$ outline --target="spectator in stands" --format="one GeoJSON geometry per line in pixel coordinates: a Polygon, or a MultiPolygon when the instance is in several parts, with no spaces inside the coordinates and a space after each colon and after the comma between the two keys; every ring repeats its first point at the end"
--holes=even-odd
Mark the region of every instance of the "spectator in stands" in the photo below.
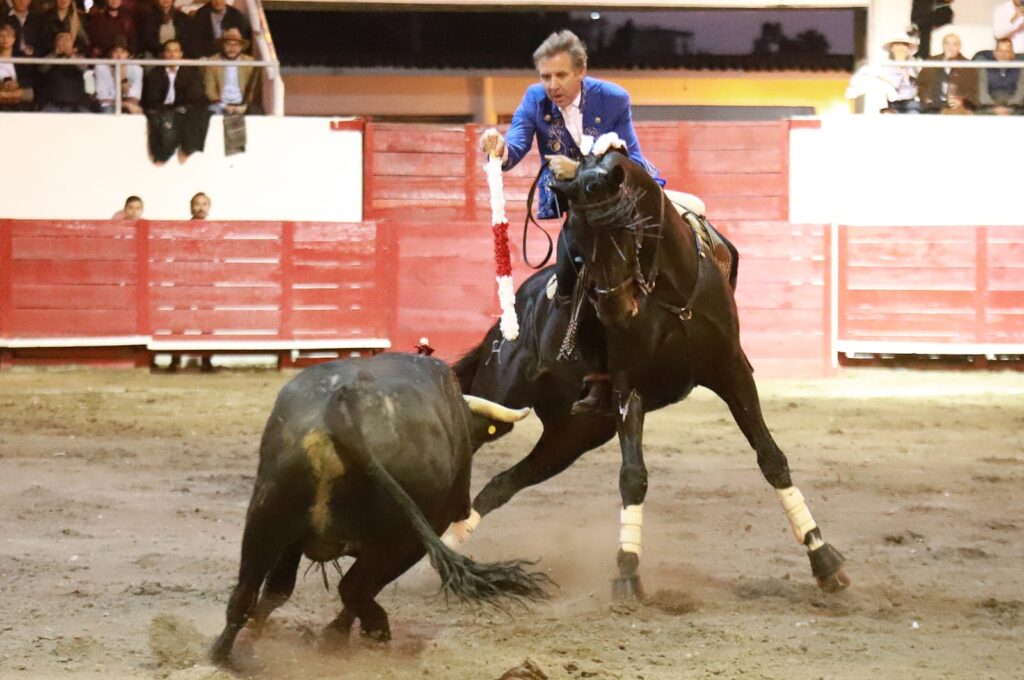
{"type": "MultiPolygon", "coordinates": [[[[947,68],[923,68],[918,79],[918,92],[922,111],[929,113],[968,114],[978,107],[978,77],[975,69],[947,68]]],[[[955,34],[949,33],[943,40],[943,53],[929,58],[933,60],[952,61],[966,60],[961,51],[961,39],[955,34]]]]}
{"type": "MultiPolygon", "coordinates": [[[[147,116],[150,153],[155,163],[165,163],[177,149],[182,162],[195,151],[203,151],[210,115],[203,87],[202,77],[197,67],[183,66],[165,66],[151,69],[145,76],[143,90],[143,107],[147,116]]],[[[162,57],[169,60],[177,60],[183,57],[181,45],[177,40],[170,40],[163,46],[162,57]]]]}
{"type": "Polygon", "coordinates": [[[219,42],[224,32],[231,28],[237,28],[245,40],[251,40],[252,29],[248,19],[243,13],[227,4],[227,0],[210,0],[207,4],[196,11],[192,18],[192,31],[194,43],[194,52],[199,57],[208,56],[218,53],[221,47],[219,42]]]}
{"type": "MultiPolygon", "coordinates": [[[[992,68],[979,70],[979,100],[982,112],[1000,115],[1007,115],[1021,112],[1024,102],[1024,80],[1021,76],[1021,70],[1013,68],[992,68]]],[[[1016,58],[1011,40],[1007,38],[997,39],[994,53],[984,51],[975,55],[975,60],[984,59],[992,59],[1003,62],[1013,62],[1016,58]]]]}
{"type": "MultiPolygon", "coordinates": [[[[249,66],[209,67],[205,68],[205,88],[211,112],[219,114],[246,114],[250,106],[255,102],[259,84],[259,78],[255,68],[249,66]]],[[[237,28],[230,28],[225,30],[221,38],[222,50],[215,58],[229,61],[248,62],[253,58],[242,52],[250,46],[237,28]]]]}
{"type": "MultiPolygon", "coordinates": [[[[19,81],[18,67],[11,63],[0,63],[0,111],[20,110],[25,107],[26,97],[25,89],[19,81]]],[[[11,24],[0,24],[0,58],[7,57],[14,57],[17,37],[15,29],[11,24]]]]}
{"type": "Polygon", "coordinates": [[[87,16],[87,28],[92,56],[100,56],[108,54],[114,46],[115,41],[119,38],[125,41],[127,49],[131,53],[136,52],[136,31],[135,24],[130,14],[122,9],[122,0],[106,0],[106,8],[93,12],[87,16]]]}
{"type": "Polygon", "coordinates": [[[47,54],[54,50],[57,34],[62,33],[69,33],[73,38],[73,48],[79,54],[88,54],[90,43],[82,18],[72,0],[55,0],[55,4],[41,15],[40,37],[36,46],[36,52],[40,54],[47,54]]]}
{"type": "Polygon", "coordinates": [[[162,47],[168,40],[176,40],[182,44],[185,55],[189,58],[194,58],[193,43],[190,32],[191,22],[190,18],[175,7],[174,0],[158,0],[157,7],[142,19],[139,26],[139,38],[141,50],[148,55],[156,58],[162,51],[162,47]]]}
{"type": "Polygon", "coordinates": [[[12,0],[10,10],[2,15],[4,22],[14,27],[16,31],[15,55],[20,56],[34,56],[42,34],[42,16],[31,11],[31,0],[12,0]]]}
{"type": "Polygon", "coordinates": [[[202,192],[198,192],[190,199],[190,206],[191,220],[204,220],[208,217],[212,202],[208,196],[202,192]]]}
{"type": "MultiPolygon", "coordinates": [[[[887,92],[888,107],[882,112],[891,113],[920,113],[921,110],[917,95],[917,76],[919,68],[905,66],[890,66],[885,69],[883,77],[890,87],[887,92]]],[[[889,59],[893,61],[909,61],[918,50],[917,40],[908,36],[899,36],[887,42],[883,47],[888,53],[889,59]]]]}
{"type": "MultiPolygon", "coordinates": [[[[852,99],[863,97],[865,107],[876,107],[881,113],[920,113],[920,105],[917,99],[917,91],[916,80],[919,68],[911,66],[880,66],[866,63],[859,67],[852,77],[846,92],[846,97],[852,99]]],[[[902,33],[893,37],[882,46],[891,61],[909,61],[917,50],[917,39],[902,33]]]]}
{"type": "MultiPolygon", "coordinates": [[[[38,107],[44,112],[89,112],[84,83],[84,67],[77,65],[44,65],[40,67],[35,90],[35,96],[38,107]]],[[[52,58],[71,58],[76,56],[72,34],[67,32],[56,34],[53,52],[46,56],[52,58]]]]}
{"type": "MultiPolygon", "coordinates": [[[[114,113],[117,87],[121,88],[122,110],[129,113],[142,113],[141,101],[143,85],[143,68],[136,64],[125,64],[121,66],[120,83],[115,82],[115,69],[113,65],[100,64],[95,67],[95,78],[96,98],[102,113],[114,113]]],[[[111,59],[126,60],[131,56],[124,37],[118,35],[108,55],[111,59]]]]}
{"type": "Polygon", "coordinates": [[[993,12],[993,32],[997,39],[1010,38],[1014,52],[1018,54],[1024,54],[1024,0],[1007,0],[995,8],[993,12]]]}
{"type": "Polygon", "coordinates": [[[123,220],[142,219],[144,207],[142,199],[138,196],[132,195],[126,199],[123,209],[116,212],[111,218],[115,220],[123,220]]]}

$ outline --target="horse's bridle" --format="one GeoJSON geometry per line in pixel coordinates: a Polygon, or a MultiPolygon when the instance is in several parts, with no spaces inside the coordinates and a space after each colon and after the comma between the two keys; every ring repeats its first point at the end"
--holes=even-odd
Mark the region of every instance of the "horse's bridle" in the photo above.
{"type": "MultiPolygon", "coordinates": [[[[640,259],[645,235],[641,224],[634,231],[634,272],[618,284],[609,288],[602,288],[594,284],[593,293],[597,300],[617,294],[635,282],[645,295],[650,295],[655,288],[658,272],[658,263],[657,250],[660,243],[664,223],[665,197],[659,186],[660,199],[660,210],[653,262],[649,273],[645,276],[643,272],[640,259]]],[[[615,201],[631,200],[623,196],[625,190],[621,190],[613,196],[599,202],[578,207],[584,214],[601,208],[615,201]]],[[[608,238],[613,239],[613,245],[618,249],[613,237],[608,233],[608,238]]],[[[642,195],[635,199],[638,203],[642,195]]],[[[589,220],[583,220],[589,224],[589,220]]]]}

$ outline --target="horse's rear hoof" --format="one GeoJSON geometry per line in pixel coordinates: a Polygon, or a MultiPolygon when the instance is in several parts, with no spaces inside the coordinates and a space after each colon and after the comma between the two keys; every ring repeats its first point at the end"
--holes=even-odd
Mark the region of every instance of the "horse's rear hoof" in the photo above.
{"type": "Polygon", "coordinates": [[[827,543],[808,554],[811,563],[812,573],[815,577],[819,586],[823,591],[831,593],[843,590],[849,586],[851,582],[843,567],[845,559],[840,552],[827,543]]]}
{"type": "Polygon", "coordinates": [[[612,596],[614,601],[620,602],[625,601],[642,601],[645,596],[643,587],[639,576],[634,576],[625,577],[618,577],[613,580],[612,596]]]}
{"type": "Polygon", "coordinates": [[[843,567],[839,567],[837,571],[827,577],[821,577],[817,578],[818,585],[821,590],[828,593],[833,593],[841,591],[847,588],[851,584],[851,580],[847,575],[843,567]]]}

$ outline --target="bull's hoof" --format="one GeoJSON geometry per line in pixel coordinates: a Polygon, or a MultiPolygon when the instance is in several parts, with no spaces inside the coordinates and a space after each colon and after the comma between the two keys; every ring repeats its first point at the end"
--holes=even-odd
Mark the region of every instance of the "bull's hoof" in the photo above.
{"type": "Polygon", "coordinates": [[[851,582],[843,567],[845,559],[840,552],[827,543],[807,554],[811,563],[812,573],[816,578],[819,588],[825,592],[833,593],[841,591],[847,588],[851,582]]]}
{"type": "Polygon", "coordinates": [[[633,575],[634,576],[620,577],[615,578],[612,583],[612,596],[613,600],[618,602],[631,601],[641,602],[645,597],[644,590],[639,576],[633,575]]]}

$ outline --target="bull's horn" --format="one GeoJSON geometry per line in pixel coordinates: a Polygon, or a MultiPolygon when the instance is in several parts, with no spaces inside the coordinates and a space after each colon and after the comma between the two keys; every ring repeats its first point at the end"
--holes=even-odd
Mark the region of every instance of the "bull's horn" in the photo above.
{"type": "Polygon", "coordinates": [[[520,421],[530,414],[531,408],[512,409],[491,401],[478,397],[470,395],[464,395],[464,398],[471,411],[475,414],[484,416],[496,421],[512,423],[520,421]]]}

